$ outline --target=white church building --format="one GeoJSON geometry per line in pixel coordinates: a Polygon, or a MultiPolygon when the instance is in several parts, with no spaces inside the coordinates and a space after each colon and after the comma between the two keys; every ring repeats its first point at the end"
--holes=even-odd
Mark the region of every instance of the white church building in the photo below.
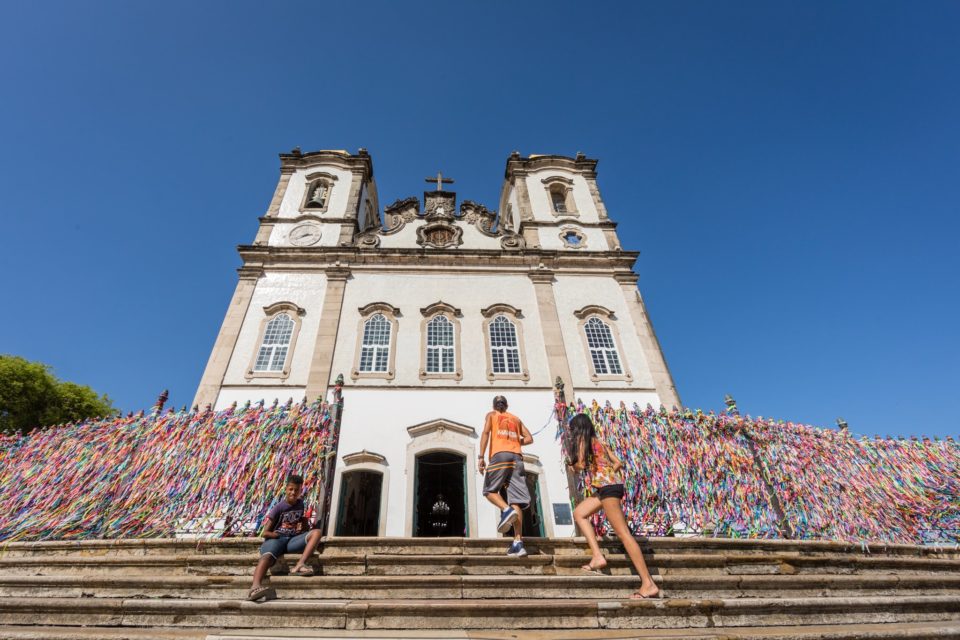
{"type": "Polygon", "coordinates": [[[567,478],[552,416],[554,380],[563,380],[568,398],[673,406],[680,402],[640,294],[633,268],[639,253],[623,249],[597,187],[597,161],[583,156],[509,155],[496,212],[468,199],[460,202],[439,175],[422,197],[401,198],[381,211],[371,157],[365,150],[281,153],[280,179],[252,244],[240,246],[239,280],[200,383],[195,403],[224,408],[235,402],[313,398],[327,393],[339,373],[347,380],[328,535],[493,537],[499,512],[483,498],[477,464],[480,432],[495,395],[502,394],[536,439],[525,451],[526,470],[535,502],[524,515],[525,535],[566,536],[573,534],[567,478]]]}

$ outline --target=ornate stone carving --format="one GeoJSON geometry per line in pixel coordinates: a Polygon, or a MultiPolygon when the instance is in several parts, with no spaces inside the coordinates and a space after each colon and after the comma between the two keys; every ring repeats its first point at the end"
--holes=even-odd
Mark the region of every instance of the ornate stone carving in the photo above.
{"type": "Polygon", "coordinates": [[[405,199],[399,199],[384,209],[385,227],[381,233],[388,235],[396,232],[403,228],[406,223],[411,222],[417,218],[419,207],[419,200],[412,196],[405,199]]]}
{"type": "Polygon", "coordinates": [[[380,239],[379,235],[380,229],[374,229],[357,236],[355,242],[356,246],[361,249],[377,249],[380,245],[380,239]]]}
{"type": "Polygon", "coordinates": [[[504,236],[500,239],[501,248],[505,250],[522,250],[526,249],[526,240],[519,234],[517,234],[510,230],[505,230],[504,236]]]}
{"type": "Polygon", "coordinates": [[[456,194],[454,192],[440,191],[435,191],[431,192],[424,192],[424,216],[428,221],[441,220],[453,221],[455,217],[456,194]]]}
{"type": "Polygon", "coordinates": [[[500,234],[493,229],[497,217],[495,211],[491,211],[481,204],[471,201],[465,199],[460,208],[461,217],[466,223],[474,224],[481,233],[490,237],[495,237],[500,234]]]}
{"type": "Polygon", "coordinates": [[[462,229],[448,221],[443,220],[436,222],[430,222],[417,228],[417,239],[418,244],[424,247],[435,248],[454,248],[459,247],[462,243],[462,229]]]}

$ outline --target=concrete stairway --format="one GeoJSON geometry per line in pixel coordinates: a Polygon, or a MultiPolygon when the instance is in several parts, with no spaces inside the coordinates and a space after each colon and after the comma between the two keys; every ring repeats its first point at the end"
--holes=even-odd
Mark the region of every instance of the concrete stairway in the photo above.
{"type": "Polygon", "coordinates": [[[645,555],[665,597],[654,601],[627,600],[639,583],[617,543],[605,543],[610,575],[584,574],[585,546],[580,539],[527,539],[528,558],[506,558],[504,540],[340,538],[327,540],[316,562],[317,577],[271,577],[280,599],[258,605],[244,600],[259,541],[247,539],[205,541],[157,540],[15,543],[0,547],[0,638],[108,638],[273,637],[342,629],[339,637],[353,637],[362,630],[399,630],[392,637],[421,630],[558,630],[539,637],[575,637],[806,638],[960,638],[960,551],[898,545],[869,549],[839,543],[656,538],[644,543],[645,555]]]}

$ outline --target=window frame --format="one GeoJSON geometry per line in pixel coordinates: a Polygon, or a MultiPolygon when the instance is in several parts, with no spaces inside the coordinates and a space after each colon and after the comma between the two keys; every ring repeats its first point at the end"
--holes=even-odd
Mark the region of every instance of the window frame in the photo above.
{"type": "Polygon", "coordinates": [[[334,184],[338,179],[335,175],[324,172],[315,172],[305,176],[305,188],[300,208],[300,213],[307,213],[322,214],[329,210],[334,184]],[[313,206],[309,206],[311,193],[319,184],[323,184],[326,189],[326,197],[322,206],[318,207],[313,206]]]}
{"type": "Polygon", "coordinates": [[[603,381],[628,381],[632,382],[633,378],[625,354],[620,334],[616,315],[613,311],[599,305],[588,305],[574,312],[575,316],[579,319],[578,328],[587,362],[591,373],[590,378],[596,383],[603,381]],[[617,355],[621,368],[621,373],[617,374],[608,373],[603,374],[596,371],[586,333],[586,325],[594,317],[605,324],[610,331],[616,350],[617,355]]]}
{"type": "Polygon", "coordinates": [[[499,303],[480,310],[484,319],[482,326],[484,338],[487,370],[486,377],[491,382],[498,380],[519,380],[528,381],[530,377],[527,363],[521,310],[507,304],[499,303]],[[494,372],[493,363],[493,348],[490,333],[490,329],[495,320],[502,315],[512,323],[515,331],[520,365],[520,373],[500,373],[494,372]]]}
{"type": "Polygon", "coordinates": [[[577,207],[573,192],[574,182],[572,179],[560,176],[551,176],[540,180],[545,188],[549,210],[553,216],[558,218],[569,217],[579,217],[579,211],[577,207]],[[562,194],[566,211],[562,212],[558,212],[555,207],[554,198],[554,193],[562,194]]]}
{"type": "Polygon", "coordinates": [[[290,301],[282,301],[263,307],[265,316],[261,321],[256,341],[244,377],[248,380],[256,378],[273,378],[286,379],[290,375],[292,359],[295,352],[296,344],[302,323],[302,318],[307,311],[290,301]],[[256,371],[255,367],[258,355],[262,347],[268,324],[275,318],[285,312],[294,323],[282,369],[278,371],[256,371]]]}
{"type": "Polygon", "coordinates": [[[461,324],[459,319],[463,317],[461,310],[441,301],[420,309],[423,318],[421,325],[420,366],[419,376],[421,380],[437,379],[462,380],[461,324]],[[427,329],[429,322],[439,316],[444,316],[453,326],[455,367],[453,372],[427,372],[427,329]]]}
{"type": "Polygon", "coordinates": [[[577,250],[587,248],[587,238],[580,228],[570,225],[566,225],[560,229],[559,237],[563,244],[564,248],[577,250]],[[575,235],[580,241],[576,244],[570,243],[566,236],[571,234],[575,235]]]}
{"type": "Polygon", "coordinates": [[[351,373],[351,379],[355,380],[367,378],[391,380],[395,378],[396,372],[395,364],[398,341],[398,333],[400,310],[385,302],[374,302],[359,308],[360,317],[358,322],[357,339],[354,362],[351,373]],[[388,358],[387,371],[376,371],[364,372],[360,371],[360,358],[362,353],[364,332],[367,321],[377,314],[383,315],[391,325],[391,331],[388,358]]]}

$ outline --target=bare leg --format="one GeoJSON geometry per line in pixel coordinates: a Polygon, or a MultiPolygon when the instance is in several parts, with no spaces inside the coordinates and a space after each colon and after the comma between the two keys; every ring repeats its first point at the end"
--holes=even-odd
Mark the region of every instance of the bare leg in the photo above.
{"type": "Polygon", "coordinates": [[[305,566],[309,561],[314,551],[319,544],[322,537],[322,532],[318,529],[313,529],[308,534],[306,540],[306,545],[304,551],[298,560],[292,572],[297,573],[299,569],[305,566]]]}
{"type": "Polygon", "coordinates": [[[515,541],[522,541],[522,511],[518,505],[509,505],[518,513],[518,517],[514,523],[513,527],[514,537],[515,541]]]}
{"type": "Polygon", "coordinates": [[[624,547],[642,581],[640,588],[637,593],[642,597],[647,598],[654,597],[659,593],[659,589],[654,582],[644,561],[641,549],[630,531],[625,519],[619,498],[610,497],[602,500],[602,505],[607,518],[624,547]]]}
{"type": "Polygon", "coordinates": [[[506,509],[508,505],[501,495],[498,493],[492,493],[494,492],[485,494],[486,499],[496,506],[502,511],[506,509]]]}
{"type": "Polygon", "coordinates": [[[271,554],[263,554],[260,558],[255,569],[253,577],[253,582],[251,590],[260,588],[262,580],[265,576],[268,569],[275,564],[276,561],[271,554]]]}
{"type": "Polygon", "coordinates": [[[573,515],[575,521],[579,529],[586,539],[592,555],[590,563],[583,567],[587,570],[596,570],[604,568],[607,563],[601,552],[593,527],[588,519],[602,507],[601,502],[598,498],[591,496],[580,502],[575,509],[573,515]]]}

